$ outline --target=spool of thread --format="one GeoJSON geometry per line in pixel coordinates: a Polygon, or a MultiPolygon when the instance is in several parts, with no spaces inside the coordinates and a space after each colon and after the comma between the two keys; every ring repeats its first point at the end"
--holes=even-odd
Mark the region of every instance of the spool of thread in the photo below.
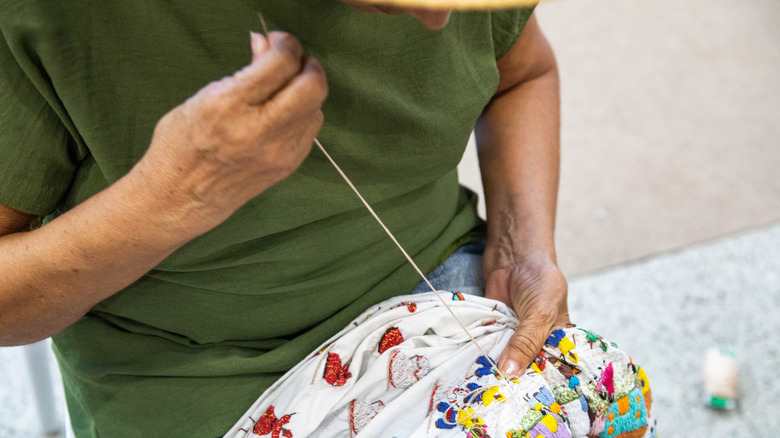
{"type": "Polygon", "coordinates": [[[703,370],[703,375],[705,398],[707,406],[717,409],[734,409],[739,386],[739,366],[736,355],[733,351],[722,348],[711,348],[707,353],[705,358],[703,370]]]}

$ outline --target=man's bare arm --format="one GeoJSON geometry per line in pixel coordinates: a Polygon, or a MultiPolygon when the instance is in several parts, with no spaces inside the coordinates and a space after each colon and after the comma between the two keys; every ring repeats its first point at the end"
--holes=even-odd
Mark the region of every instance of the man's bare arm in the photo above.
{"type": "Polygon", "coordinates": [[[180,246],[221,223],[243,204],[294,172],[308,154],[323,120],[320,109],[327,93],[324,73],[318,62],[302,56],[301,45],[291,35],[275,32],[266,37],[252,35],[253,63],[233,75],[208,85],[187,101],[164,116],[157,125],[149,150],[129,173],[106,189],[44,226],[32,231],[22,231],[32,220],[31,216],[0,205],[0,345],[17,345],[34,342],[59,332],[85,314],[91,307],[137,280],[180,246]]]}
{"type": "Polygon", "coordinates": [[[558,183],[559,155],[559,89],[556,63],[552,50],[532,15],[518,41],[499,62],[500,82],[497,92],[478,122],[476,129],[479,158],[486,199],[488,226],[488,238],[483,265],[487,286],[485,295],[512,305],[522,322],[499,359],[499,367],[510,374],[521,373],[534,358],[554,327],[567,325],[569,321],[567,305],[567,284],[557,265],[554,241],[554,233],[558,183]]]}

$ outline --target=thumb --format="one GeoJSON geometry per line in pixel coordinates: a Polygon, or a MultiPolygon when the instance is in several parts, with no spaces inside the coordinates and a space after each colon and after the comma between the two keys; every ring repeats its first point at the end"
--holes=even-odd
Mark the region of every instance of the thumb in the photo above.
{"type": "Polygon", "coordinates": [[[250,36],[252,55],[252,61],[256,60],[259,55],[264,52],[268,49],[270,45],[267,38],[259,33],[250,31],[250,36]]]}
{"type": "Polygon", "coordinates": [[[520,323],[516,329],[514,334],[510,339],[499,359],[498,366],[508,377],[512,375],[522,375],[527,367],[531,364],[541,350],[545,342],[553,330],[554,318],[545,318],[538,315],[522,318],[520,323]]]}

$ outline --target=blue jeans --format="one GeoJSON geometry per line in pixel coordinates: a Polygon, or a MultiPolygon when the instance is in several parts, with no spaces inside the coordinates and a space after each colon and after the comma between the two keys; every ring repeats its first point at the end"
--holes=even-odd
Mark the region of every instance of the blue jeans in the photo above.
{"type": "MultiPolygon", "coordinates": [[[[459,246],[443,263],[426,276],[433,286],[438,290],[442,290],[480,296],[484,296],[485,290],[485,281],[482,271],[482,258],[485,247],[484,243],[470,243],[459,246]]],[[[411,294],[430,292],[430,288],[424,281],[420,281],[411,294]]]]}

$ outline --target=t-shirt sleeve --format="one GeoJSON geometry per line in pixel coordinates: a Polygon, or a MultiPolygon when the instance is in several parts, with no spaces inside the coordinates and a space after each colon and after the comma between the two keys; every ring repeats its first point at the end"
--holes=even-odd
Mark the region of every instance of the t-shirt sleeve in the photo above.
{"type": "MultiPolygon", "coordinates": [[[[53,212],[71,184],[79,162],[79,155],[72,136],[52,107],[43,96],[12,51],[6,38],[0,33],[0,203],[24,212],[43,216],[53,212]]],[[[35,62],[27,62],[28,70],[35,62]]]]}
{"type": "Polygon", "coordinates": [[[502,58],[510,49],[519,38],[527,22],[534,10],[534,6],[529,7],[505,10],[493,11],[491,13],[492,34],[496,60],[502,58]]]}

